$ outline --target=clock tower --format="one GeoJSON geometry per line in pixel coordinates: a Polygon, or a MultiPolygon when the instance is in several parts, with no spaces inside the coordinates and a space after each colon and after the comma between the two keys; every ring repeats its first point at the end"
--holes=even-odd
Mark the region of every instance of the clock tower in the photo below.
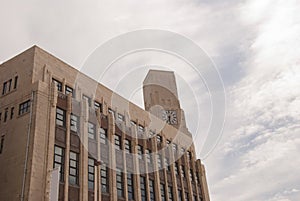
{"type": "Polygon", "coordinates": [[[143,88],[144,102],[145,110],[156,116],[161,119],[167,123],[184,132],[185,133],[189,133],[186,127],[186,124],[184,116],[184,111],[181,109],[179,100],[174,72],[168,71],[154,70],[150,70],[147,75],[143,83],[143,88]]]}

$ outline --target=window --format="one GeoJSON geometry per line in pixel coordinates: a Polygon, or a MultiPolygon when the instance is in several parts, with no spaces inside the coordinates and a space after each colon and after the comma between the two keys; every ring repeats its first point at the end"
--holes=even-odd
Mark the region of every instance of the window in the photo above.
{"type": "Polygon", "coordinates": [[[61,126],[65,126],[65,117],[66,119],[65,115],[65,111],[59,108],[56,108],[56,125],[61,126]]]}
{"type": "Polygon", "coordinates": [[[167,170],[170,171],[170,165],[169,167],[170,162],[169,164],[169,159],[165,157],[164,160],[164,165],[167,170]]]}
{"type": "Polygon", "coordinates": [[[140,181],[141,195],[141,199],[142,201],[146,201],[147,200],[146,195],[146,185],[145,178],[146,177],[140,176],[140,181]]]}
{"type": "Polygon", "coordinates": [[[108,108],[108,112],[111,114],[113,114],[111,115],[115,117],[115,111],[110,108],[108,108]]]}
{"type": "Polygon", "coordinates": [[[89,108],[91,105],[91,98],[85,95],[83,95],[82,98],[85,102],[85,99],[87,101],[89,108]]]}
{"type": "Polygon", "coordinates": [[[172,201],[173,199],[173,191],[171,186],[168,186],[168,200],[172,201]]]}
{"type": "Polygon", "coordinates": [[[104,163],[102,166],[101,164],[101,191],[107,193],[108,191],[108,169],[104,163]]]}
{"type": "Polygon", "coordinates": [[[149,179],[149,185],[150,197],[150,201],[155,201],[155,195],[154,184],[154,180],[149,179]]]}
{"type": "Polygon", "coordinates": [[[118,114],[118,121],[119,121],[123,122],[125,119],[124,115],[123,115],[119,113],[118,114]]]}
{"type": "Polygon", "coordinates": [[[144,127],[142,125],[138,125],[138,131],[143,133],[144,131],[144,127]]]}
{"type": "Polygon", "coordinates": [[[19,115],[25,114],[25,113],[29,112],[30,108],[30,100],[28,100],[24,102],[19,105],[19,115]]]}
{"type": "Polygon", "coordinates": [[[155,132],[151,130],[150,129],[149,134],[150,136],[154,136],[155,134],[155,132]]]}
{"type": "Polygon", "coordinates": [[[5,109],[4,118],[4,122],[8,121],[7,120],[8,114],[8,108],[5,109]]]}
{"type": "Polygon", "coordinates": [[[161,159],[161,155],[157,154],[157,163],[159,170],[162,166],[161,159]]]}
{"type": "Polygon", "coordinates": [[[79,176],[78,172],[79,168],[78,160],[79,162],[78,158],[78,154],[74,152],[70,151],[70,156],[69,173],[69,183],[74,185],[78,184],[78,174],[79,176]]]}
{"type": "Polygon", "coordinates": [[[120,169],[116,169],[116,179],[117,189],[117,193],[118,197],[122,197],[124,196],[123,191],[123,174],[120,169]]]}
{"type": "Polygon", "coordinates": [[[101,109],[100,110],[101,113],[102,111],[102,104],[96,101],[94,101],[94,106],[95,110],[101,109]]]}
{"type": "Polygon", "coordinates": [[[131,153],[131,141],[130,141],[127,139],[125,139],[125,152],[127,153],[131,153]]]}
{"type": "Polygon", "coordinates": [[[72,97],[74,97],[74,92],[73,88],[72,88],[68,86],[66,86],[65,89],[65,93],[66,95],[71,94],[72,97]]]}
{"type": "Polygon", "coordinates": [[[191,168],[189,172],[190,180],[190,181],[194,181],[193,176],[193,172],[191,168]]]}
{"type": "Polygon", "coordinates": [[[129,174],[128,172],[127,177],[127,184],[128,196],[128,200],[132,200],[134,199],[134,195],[133,180],[133,174],[129,174]]]}
{"type": "Polygon", "coordinates": [[[136,122],[134,121],[130,121],[131,126],[136,126],[136,122]]]}
{"type": "Polygon", "coordinates": [[[176,163],[175,161],[174,166],[175,175],[179,175],[179,170],[177,161],[176,163]]]}
{"type": "Polygon", "coordinates": [[[14,89],[18,88],[17,87],[18,81],[18,76],[15,76],[14,83],[14,89]]]}
{"type": "Polygon", "coordinates": [[[191,154],[191,152],[189,151],[187,151],[187,156],[188,160],[191,160],[192,159],[191,154]]]}
{"type": "Polygon", "coordinates": [[[94,189],[94,159],[88,158],[88,188],[90,189],[94,189]]]}
{"type": "Polygon", "coordinates": [[[157,135],[156,138],[157,140],[157,144],[160,144],[162,141],[162,137],[159,135],[157,135]]]}
{"type": "Polygon", "coordinates": [[[174,144],[173,142],[172,147],[172,148],[175,153],[178,149],[178,148],[177,144],[174,144]]]}
{"type": "Polygon", "coordinates": [[[196,180],[195,178],[196,182],[198,182],[200,184],[201,183],[199,177],[197,173],[195,175],[196,180]]]}
{"type": "Polygon", "coordinates": [[[147,149],[145,151],[147,163],[152,163],[151,154],[151,150],[147,149]]]}
{"type": "Polygon", "coordinates": [[[185,192],[185,200],[188,201],[189,200],[188,193],[189,192],[185,192]]]}
{"type": "Polygon", "coordinates": [[[54,150],[54,168],[59,168],[59,173],[60,181],[63,181],[64,179],[64,149],[55,145],[54,150]]]}
{"type": "Polygon", "coordinates": [[[12,106],[11,111],[10,119],[13,119],[14,113],[14,106],[13,108],[12,106]]]}
{"type": "Polygon", "coordinates": [[[137,151],[139,160],[140,159],[142,159],[143,152],[143,148],[142,145],[137,145],[137,151]]]}
{"type": "Polygon", "coordinates": [[[182,198],[182,190],[178,189],[178,201],[183,201],[182,198]]]}
{"type": "Polygon", "coordinates": [[[193,201],[197,201],[197,196],[195,194],[194,197],[193,201]]]}
{"type": "Polygon", "coordinates": [[[115,144],[115,148],[118,150],[122,149],[121,148],[121,137],[117,135],[114,135],[115,144]]]}
{"type": "Polygon", "coordinates": [[[164,184],[160,184],[161,196],[161,201],[165,201],[166,200],[165,197],[165,188],[164,184]]]}
{"type": "Polygon", "coordinates": [[[185,152],[185,148],[182,147],[181,149],[181,153],[184,153],[185,152]]]}
{"type": "Polygon", "coordinates": [[[3,84],[2,95],[6,94],[7,86],[7,82],[4,82],[3,84]]]}
{"type": "Polygon", "coordinates": [[[4,143],[4,136],[1,136],[0,149],[0,154],[2,154],[4,143]]]}
{"type": "Polygon", "coordinates": [[[185,173],[184,166],[182,164],[180,169],[181,173],[181,177],[184,178],[185,177],[185,173]]]}
{"type": "Polygon", "coordinates": [[[71,114],[70,121],[70,127],[71,131],[77,132],[78,131],[79,123],[79,118],[75,115],[71,114]]]}
{"type": "Polygon", "coordinates": [[[94,124],[90,122],[88,122],[88,137],[91,139],[95,139],[95,133],[96,133],[95,129],[96,129],[94,124]]]}
{"type": "Polygon", "coordinates": [[[100,143],[105,144],[107,144],[107,130],[102,128],[100,128],[100,143]]]}
{"type": "Polygon", "coordinates": [[[55,79],[52,79],[52,80],[54,84],[57,88],[58,91],[62,92],[62,83],[59,81],[55,79]]]}
{"type": "Polygon", "coordinates": [[[171,144],[171,141],[170,140],[166,140],[167,145],[171,144]]]}

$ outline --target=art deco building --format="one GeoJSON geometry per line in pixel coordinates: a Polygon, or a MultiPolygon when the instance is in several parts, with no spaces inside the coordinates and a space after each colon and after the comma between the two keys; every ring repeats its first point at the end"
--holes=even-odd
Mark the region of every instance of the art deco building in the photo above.
{"type": "Polygon", "coordinates": [[[38,47],[35,46],[0,65],[0,201],[42,201],[55,200],[68,201],[81,201],[154,200],[159,201],[170,200],[209,201],[208,188],[206,182],[204,167],[201,163],[200,159],[196,159],[195,150],[191,135],[186,126],[184,114],[179,102],[175,78],[173,72],[150,70],[143,83],[145,110],[128,101],[102,85],[38,47]]]}

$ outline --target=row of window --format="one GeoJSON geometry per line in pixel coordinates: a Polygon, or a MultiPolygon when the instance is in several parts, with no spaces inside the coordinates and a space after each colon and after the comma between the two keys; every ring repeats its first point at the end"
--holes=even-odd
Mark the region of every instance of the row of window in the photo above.
{"type": "MultiPolygon", "coordinates": [[[[72,185],[79,185],[79,154],[74,152],[70,151],[69,168],[69,183],[72,185]]],[[[60,146],[55,146],[54,157],[54,167],[60,167],[60,181],[64,181],[64,160],[65,154],[64,148],[58,147],[60,146]]],[[[101,174],[101,191],[104,193],[108,193],[109,190],[108,169],[106,165],[102,163],[100,172],[101,174]]],[[[124,175],[121,169],[116,169],[116,181],[117,195],[120,197],[124,197],[124,175]]],[[[95,173],[95,168],[94,170],[95,164],[94,159],[88,158],[88,189],[94,189],[95,173]]],[[[128,199],[133,201],[134,197],[134,189],[133,174],[127,174],[127,183],[128,199]]],[[[140,175],[140,179],[141,199],[143,201],[147,201],[146,184],[146,177],[140,175]]],[[[149,187],[150,201],[155,200],[155,190],[154,186],[155,184],[153,179],[149,179],[149,187]]],[[[161,200],[166,200],[165,191],[165,185],[160,183],[161,196],[161,200]]],[[[171,186],[168,186],[168,196],[169,200],[173,200],[173,190],[171,186]]],[[[179,189],[178,196],[179,200],[182,200],[182,193],[179,189]]],[[[184,172],[184,168],[185,167],[181,166],[181,170],[183,171],[182,176],[185,176],[184,172]]],[[[186,191],[185,199],[188,200],[188,195],[186,191]]]]}
{"type": "Polygon", "coordinates": [[[18,76],[15,76],[13,81],[13,79],[9,79],[9,80],[3,83],[2,91],[2,95],[4,95],[17,88],[18,80],[18,76]]]}
{"type": "MultiPolygon", "coordinates": [[[[66,114],[65,110],[58,108],[56,108],[56,125],[64,127],[66,124],[66,114]]],[[[79,117],[73,114],[71,114],[70,121],[70,127],[71,131],[78,132],[79,128],[79,117]]],[[[96,138],[96,125],[90,122],[88,122],[88,137],[91,139],[95,140],[96,138]]],[[[107,144],[107,130],[102,128],[99,129],[100,138],[100,142],[104,144],[107,144]]],[[[114,135],[114,141],[115,147],[118,151],[119,150],[123,149],[121,140],[121,136],[117,135],[114,135]]],[[[127,139],[125,139],[124,144],[124,148],[125,152],[130,153],[132,152],[131,146],[131,142],[127,139]]],[[[138,154],[140,159],[141,159],[144,152],[142,145],[138,145],[138,154]]],[[[157,144],[161,144],[162,142],[162,136],[157,134],[156,137],[157,144]]],[[[174,151],[178,151],[178,145],[172,142],[172,148],[174,151]]],[[[187,150],[187,156],[190,161],[192,159],[191,152],[187,150]]],[[[150,155],[151,151],[146,149],[145,153],[150,155]]],[[[171,140],[166,140],[166,144],[171,144],[171,140]]],[[[185,149],[182,147],[180,152],[184,153],[185,149]]],[[[147,154],[147,158],[148,159],[150,164],[151,161],[150,156],[149,158],[147,154]]]]}
{"type": "MultiPolygon", "coordinates": [[[[2,116],[2,112],[0,112],[0,123],[2,120],[3,117],[3,122],[7,122],[8,119],[13,119],[15,114],[15,107],[10,107],[12,108],[5,108],[2,116]]],[[[30,111],[30,100],[28,100],[24,102],[19,105],[19,110],[18,114],[21,115],[26,113],[30,111]]]]}

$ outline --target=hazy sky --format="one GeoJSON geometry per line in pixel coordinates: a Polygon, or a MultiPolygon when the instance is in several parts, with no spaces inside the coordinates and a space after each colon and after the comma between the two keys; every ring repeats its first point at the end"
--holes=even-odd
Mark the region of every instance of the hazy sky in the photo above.
{"type": "MultiPolygon", "coordinates": [[[[222,137],[215,149],[202,161],[206,165],[209,188],[212,201],[300,201],[300,41],[300,0],[230,0],[226,1],[216,0],[150,0],[129,0],[117,1],[111,0],[91,1],[44,1],[30,0],[26,1],[2,0],[0,10],[0,63],[35,44],[75,67],[80,69],[89,55],[101,44],[113,37],[129,31],[148,28],[168,30],[184,35],[199,45],[214,60],[224,82],[227,96],[227,117],[222,137]]],[[[186,101],[183,105],[187,118],[191,122],[193,110],[186,101]]],[[[196,138],[197,154],[201,157],[201,139],[196,138]]],[[[140,104],[141,93],[132,98],[140,104]]],[[[196,127],[190,122],[189,127],[196,127]]]]}

